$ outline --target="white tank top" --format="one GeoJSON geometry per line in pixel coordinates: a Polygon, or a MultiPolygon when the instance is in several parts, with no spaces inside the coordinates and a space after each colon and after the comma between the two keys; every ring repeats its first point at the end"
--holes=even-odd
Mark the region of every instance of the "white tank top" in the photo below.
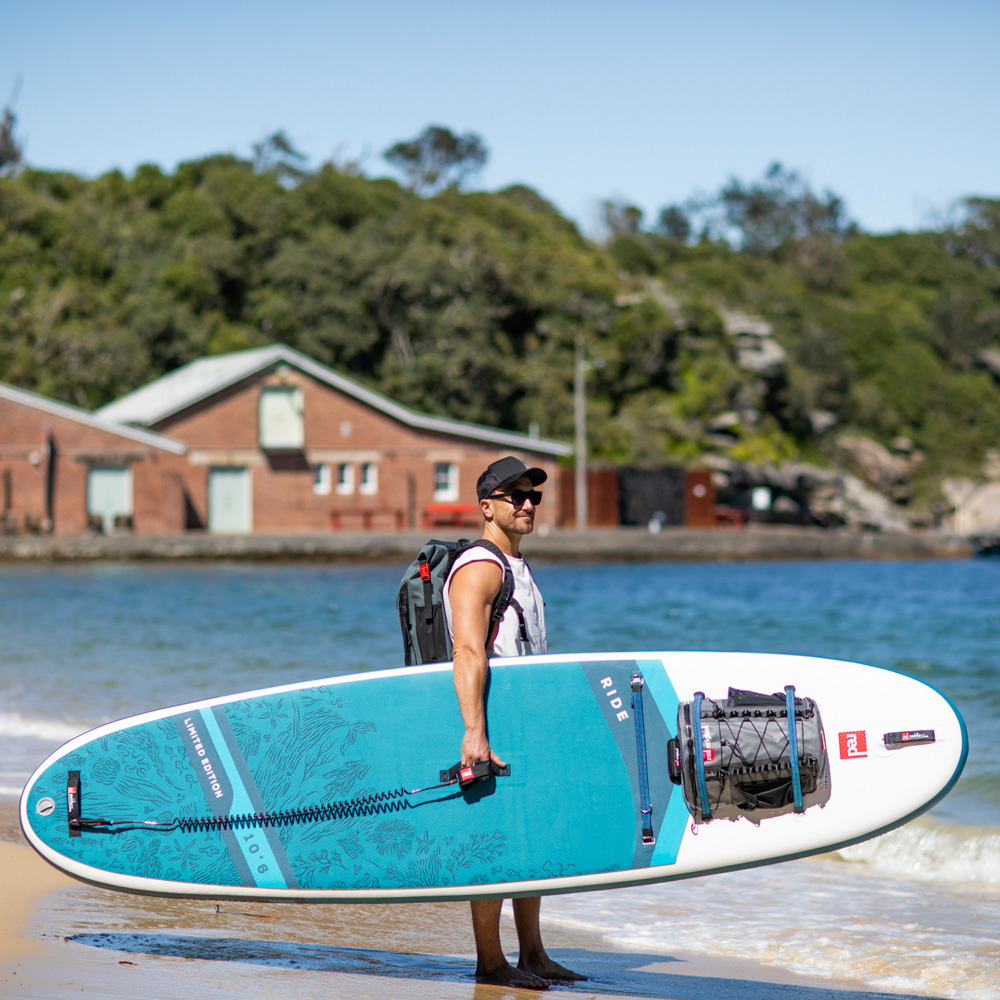
{"type": "MultiPolygon", "coordinates": [[[[528,640],[525,644],[519,636],[519,622],[516,609],[509,605],[500,621],[498,633],[493,645],[492,653],[497,656],[513,656],[529,654],[541,654],[546,652],[546,634],[544,616],[544,604],[539,590],[524,558],[504,555],[512,573],[514,582],[513,596],[522,609],[528,640]]],[[[492,561],[503,567],[499,558],[481,546],[472,546],[458,557],[447,578],[443,594],[443,602],[449,635],[452,640],[450,588],[455,572],[463,566],[476,561],[492,561]]]]}

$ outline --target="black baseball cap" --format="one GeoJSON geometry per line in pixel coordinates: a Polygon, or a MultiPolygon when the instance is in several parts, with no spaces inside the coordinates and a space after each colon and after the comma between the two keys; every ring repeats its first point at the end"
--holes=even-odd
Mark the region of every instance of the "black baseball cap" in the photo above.
{"type": "Polygon", "coordinates": [[[533,487],[537,486],[546,481],[547,475],[545,471],[540,468],[527,468],[522,461],[513,456],[507,456],[492,463],[480,476],[477,483],[477,495],[480,500],[485,499],[499,489],[508,485],[527,475],[533,487]]]}

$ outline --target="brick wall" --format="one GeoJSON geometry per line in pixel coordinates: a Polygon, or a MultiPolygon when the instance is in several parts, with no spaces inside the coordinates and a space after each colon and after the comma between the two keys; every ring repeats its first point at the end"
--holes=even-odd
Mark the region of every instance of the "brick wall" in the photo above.
{"type": "MultiPolygon", "coordinates": [[[[300,371],[290,370],[281,376],[272,374],[254,378],[158,424],[152,429],[188,444],[189,461],[185,482],[195,523],[209,525],[209,477],[211,468],[247,468],[251,484],[253,532],[321,532],[333,530],[392,530],[423,527],[425,511],[434,501],[436,463],[450,463],[457,469],[458,502],[476,504],[475,482],[486,465],[512,450],[460,437],[419,431],[300,371]],[[302,391],[305,446],[300,449],[265,451],[259,447],[259,400],[262,387],[281,384],[302,391]],[[362,466],[375,468],[378,488],[368,494],[361,490],[362,466]],[[329,492],[316,492],[316,466],[329,467],[329,492]],[[337,491],[339,466],[348,466],[354,487],[344,492],[337,491]]],[[[539,527],[551,528],[557,523],[559,480],[554,459],[521,451],[518,455],[527,463],[545,468],[550,478],[537,521],[539,527]]],[[[478,531],[478,516],[469,530],[478,531]]]]}
{"type": "Polygon", "coordinates": [[[93,463],[131,468],[133,488],[133,531],[149,535],[181,530],[182,488],[187,459],[145,443],[25,404],[0,397],[0,513],[4,518],[3,530],[20,532],[47,531],[51,512],[51,530],[57,534],[80,534],[87,530],[87,472],[93,463]],[[49,506],[47,499],[50,480],[52,500],[49,506]]]}
{"type": "Polygon", "coordinates": [[[548,456],[489,444],[468,437],[420,431],[301,371],[289,367],[245,381],[150,428],[189,447],[186,456],[93,424],[83,412],[80,418],[0,396],[0,515],[4,515],[4,530],[48,531],[47,491],[51,482],[51,529],[58,534],[79,534],[88,530],[88,472],[95,466],[129,468],[132,477],[132,531],[142,534],[168,534],[211,527],[210,495],[213,472],[245,468],[249,485],[250,530],[261,533],[425,529],[428,508],[443,499],[465,506],[463,530],[477,535],[483,521],[476,508],[475,484],[480,473],[492,461],[512,452],[550,475],[535,524],[544,531],[558,524],[560,484],[557,462],[548,456]],[[279,385],[299,389],[303,403],[304,437],[302,448],[263,450],[259,438],[259,401],[262,388],[279,385]],[[440,463],[453,468],[454,497],[435,497],[435,470],[440,463]],[[363,486],[364,468],[372,470],[372,479],[363,486]],[[346,483],[338,484],[341,466],[347,470],[346,483]],[[48,438],[54,446],[50,473],[48,438]],[[329,478],[316,480],[321,466],[329,478]]]}

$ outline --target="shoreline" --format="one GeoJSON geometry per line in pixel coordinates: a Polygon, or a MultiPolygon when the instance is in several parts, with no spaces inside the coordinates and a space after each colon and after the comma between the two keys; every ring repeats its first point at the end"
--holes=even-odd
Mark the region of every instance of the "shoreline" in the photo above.
{"type": "MultiPolygon", "coordinates": [[[[595,528],[583,532],[564,529],[532,534],[529,553],[533,558],[556,561],[641,561],[720,562],[843,559],[957,559],[973,557],[975,549],[972,539],[937,531],[892,533],[751,524],[744,528],[693,529],[668,527],[654,533],[643,527],[595,528]]],[[[162,535],[0,536],[0,562],[80,562],[110,560],[269,560],[296,561],[300,560],[394,562],[412,559],[428,538],[479,537],[478,529],[432,529],[394,533],[368,533],[212,535],[201,533],[162,535]]]]}
{"type": "MultiPolygon", "coordinates": [[[[5,1000],[63,997],[68,992],[98,993],[104,998],[173,998],[193,993],[200,995],[363,998],[378,995],[417,1000],[521,1000],[540,994],[475,983],[469,915],[464,903],[293,907],[288,904],[215,904],[123,895],[80,884],[47,864],[8,828],[8,810],[4,808],[0,861],[10,905],[0,910],[0,982],[5,1000]]],[[[791,1000],[897,1000],[902,994],[866,989],[863,984],[795,974],[747,960],[681,953],[639,954],[615,948],[593,933],[543,922],[547,945],[555,958],[591,977],[585,984],[553,986],[551,993],[568,992],[593,1000],[623,996],[653,1000],[771,1000],[776,994],[791,1000]]],[[[505,912],[503,930],[505,942],[514,941],[512,922],[505,912]]]]}

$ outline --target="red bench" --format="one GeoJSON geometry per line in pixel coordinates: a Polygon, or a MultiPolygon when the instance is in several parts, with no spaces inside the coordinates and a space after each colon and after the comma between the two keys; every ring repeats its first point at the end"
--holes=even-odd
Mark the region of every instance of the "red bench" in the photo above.
{"type": "Polygon", "coordinates": [[[478,504],[451,502],[436,502],[427,505],[424,512],[424,529],[436,526],[463,527],[476,527],[482,525],[482,513],[478,504]]]}
{"type": "Polygon", "coordinates": [[[357,519],[360,519],[362,530],[369,531],[373,529],[376,517],[392,517],[397,531],[401,531],[405,529],[406,516],[404,511],[394,508],[383,507],[381,508],[360,508],[330,511],[331,528],[335,531],[343,530],[345,521],[357,523],[357,519]]]}

